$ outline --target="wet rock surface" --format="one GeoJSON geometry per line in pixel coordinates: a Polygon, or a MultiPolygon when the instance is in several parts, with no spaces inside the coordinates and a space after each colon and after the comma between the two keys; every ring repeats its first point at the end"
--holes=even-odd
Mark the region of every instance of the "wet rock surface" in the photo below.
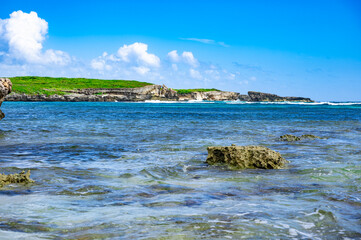
{"type": "Polygon", "coordinates": [[[301,135],[300,137],[293,135],[288,134],[280,136],[280,139],[283,141],[287,141],[291,142],[294,141],[298,141],[306,139],[312,140],[317,139],[323,139],[320,137],[315,135],[309,134],[301,135]]]}
{"type": "Polygon", "coordinates": [[[26,171],[28,172],[23,171],[17,174],[8,174],[10,175],[2,174],[0,172],[0,187],[2,187],[8,184],[15,183],[21,183],[23,184],[35,182],[31,179],[30,178],[30,170],[26,171]]]}
{"type": "Polygon", "coordinates": [[[208,156],[206,162],[211,165],[226,165],[232,169],[258,168],[263,169],[279,169],[283,168],[288,161],[283,158],[281,154],[266,147],[260,146],[237,146],[233,145],[231,146],[213,146],[207,148],[208,152],[208,156]]]}

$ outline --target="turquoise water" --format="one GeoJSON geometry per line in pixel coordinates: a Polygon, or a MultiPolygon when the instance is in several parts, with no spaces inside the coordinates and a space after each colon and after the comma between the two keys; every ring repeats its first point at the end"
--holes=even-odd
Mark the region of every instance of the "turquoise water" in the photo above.
{"type": "Polygon", "coordinates": [[[31,168],[31,177],[37,182],[25,186],[9,185],[0,190],[0,239],[217,239],[295,238],[300,239],[361,239],[361,105],[295,104],[241,104],[219,103],[38,103],[4,102],[1,110],[7,115],[0,123],[0,172],[12,173],[31,168]],[[278,151],[290,162],[285,170],[246,170],[234,171],[206,165],[207,146],[232,144],[243,145],[262,145],[278,151]],[[284,134],[313,134],[325,138],[312,141],[282,142],[277,138],[284,134]]]}

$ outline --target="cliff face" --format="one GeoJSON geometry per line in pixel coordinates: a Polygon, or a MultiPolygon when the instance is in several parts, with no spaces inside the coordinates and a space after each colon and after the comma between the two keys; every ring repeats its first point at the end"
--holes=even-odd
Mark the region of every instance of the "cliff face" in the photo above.
{"type": "Polygon", "coordinates": [[[45,95],[34,95],[18,94],[14,93],[6,97],[6,101],[63,101],[78,102],[82,101],[89,102],[102,102],[125,101],[134,101],[157,100],[178,100],[177,96],[177,92],[165,86],[157,85],[150,85],[145,87],[135,88],[127,88],[105,89],[101,88],[97,89],[82,89],[71,91],[67,91],[67,95],[53,95],[49,96],[45,95]]]}
{"type": "MultiPolygon", "coordinates": [[[[82,89],[67,91],[65,95],[53,95],[49,96],[45,95],[32,95],[13,93],[6,97],[6,101],[57,101],[80,102],[103,102],[126,101],[164,100],[169,101],[187,101],[192,100],[225,101],[238,100],[242,101],[255,102],[267,101],[271,102],[280,101],[290,101],[313,102],[311,99],[299,97],[283,97],[273,94],[249,91],[247,96],[235,92],[219,91],[195,92],[184,94],[180,94],[164,85],[149,85],[144,87],[134,88],[100,88],[82,89]]],[[[3,100],[5,96],[11,92],[11,83],[9,79],[3,79],[2,77],[0,87],[0,99],[3,100]]]]}
{"type": "Polygon", "coordinates": [[[238,99],[240,94],[238,93],[233,92],[217,91],[210,91],[208,92],[194,92],[187,94],[178,94],[178,99],[181,101],[196,100],[200,100],[219,101],[236,100],[238,99]]]}
{"type": "MultiPolygon", "coordinates": [[[[3,101],[4,101],[6,95],[7,95],[11,92],[12,88],[12,84],[10,80],[11,79],[5,78],[0,78],[0,106],[1,106],[3,101]]],[[[0,121],[5,116],[3,112],[0,109],[0,121]]]]}
{"type": "Polygon", "coordinates": [[[250,101],[257,102],[274,102],[289,101],[308,102],[312,102],[314,101],[309,98],[297,97],[281,97],[277,95],[268,93],[257,92],[249,91],[248,94],[250,101]]]}

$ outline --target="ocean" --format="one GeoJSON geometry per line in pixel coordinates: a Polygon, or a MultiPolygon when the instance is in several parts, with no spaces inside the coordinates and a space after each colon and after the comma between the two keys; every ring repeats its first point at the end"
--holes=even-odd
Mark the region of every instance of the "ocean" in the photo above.
{"type": "Polygon", "coordinates": [[[139,103],[37,102],[4,102],[1,108],[7,117],[0,121],[0,172],[8,174],[30,169],[32,178],[36,183],[25,185],[10,184],[0,189],[0,239],[243,239],[360,239],[361,233],[361,103],[272,103],[214,102],[168,103],[154,102],[139,103]],[[228,146],[232,144],[265,146],[279,152],[290,162],[285,169],[277,170],[248,169],[244,170],[233,170],[220,166],[210,166],[205,163],[208,146],[228,146]],[[315,134],[323,139],[288,142],[280,141],[278,137],[285,134],[315,134]]]}

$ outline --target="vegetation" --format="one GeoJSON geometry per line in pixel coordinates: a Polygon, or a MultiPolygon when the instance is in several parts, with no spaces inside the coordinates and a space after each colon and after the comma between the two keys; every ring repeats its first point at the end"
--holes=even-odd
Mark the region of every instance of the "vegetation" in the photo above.
{"type": "Polygon", "coordinates": [[[55,78],[47,77],[28,76],[24,77],[14,77],[10,78],[12,82],[13,86],[13,92],[18,93],[24,93],[30,95],[42,94],[51,95],[57,94],[60,95],[64,95],[68,91],[80,89],[95,88],[132,88],[141,87],[149,85],[153,85],[151,83],[123,80],[103,80],[97,79],[75,78],[55,78]]]}
{"type": "Polygon", "coordinates": [[[194,92],[202,92],[217,91],[221,91],[219,90],[214,88],[210,89],[204,89],[200,88],[202,89],[175,89],[175,92],[176,90],[178,94],[188,94],[194,92]]]}

